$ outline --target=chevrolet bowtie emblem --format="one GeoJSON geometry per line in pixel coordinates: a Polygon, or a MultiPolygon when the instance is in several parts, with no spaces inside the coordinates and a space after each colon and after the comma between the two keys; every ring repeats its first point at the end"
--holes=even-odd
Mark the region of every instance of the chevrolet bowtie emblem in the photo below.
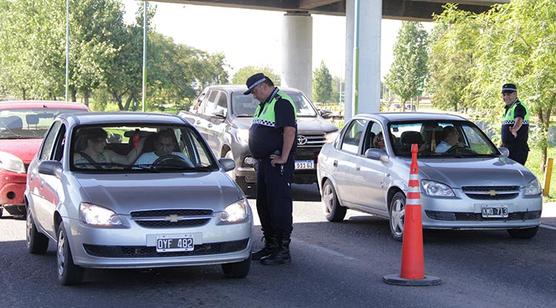
{"type": "Polygon", "coordinates": [[[489,193],[490,196],[496,196],[496,191],[494,190],[490,190],[489,193]]]}
{"type": "Polygon", "coordinates": [[[166,220],[170,222],[174,222],[172,223],[178,222],[178,215],[172,214],[174,215],[170,215],[166,217],[166,220]]]}

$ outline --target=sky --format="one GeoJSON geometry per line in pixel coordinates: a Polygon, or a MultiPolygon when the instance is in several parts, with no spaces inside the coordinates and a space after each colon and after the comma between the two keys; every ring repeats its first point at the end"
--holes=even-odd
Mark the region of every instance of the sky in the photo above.
{"type": "MultiPolygon", "coordinates": [[[[241,67],[250,65],[259,66],[270,66],[278,75],[281,70],[281,35],[284,12],[254,10],[151,2],[150,5],[156,5],[157,9],[153,22],[156,31],[173,38],[176,43],[185,44],[212,53],[218,52],[223,53],[229,66],[230,76],[241,67]]],[[[332,75],[343,79],[345,74],[345,17],[322,15],[313,15],[313,69],[317,68],[323,60],[332,75]]],[[[397,34],[401,25],[401,21],[383,19],[381,27],[381,77],[387,74],[392,61],[393,48],[397,34]]],[[[133,22],[137,6],[143,3],[132,0],[123,0],[126,9],[125,20],[129,23],[133,22]]]]}

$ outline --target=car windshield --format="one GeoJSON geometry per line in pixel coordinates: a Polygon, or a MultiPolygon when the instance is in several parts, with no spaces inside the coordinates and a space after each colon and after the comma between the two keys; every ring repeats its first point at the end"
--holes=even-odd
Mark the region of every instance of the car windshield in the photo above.
{"type": "Polygon", "coordinates": [[[217,170],[218,167],[206,144],[194,128],[188,126],[176,125],[107,125],[103,126],[83,126],[75,128],[72,137],[71,153],[70,157],[72,170],[100,173],[130,172],[205,172],[217,170]]]}
{"type": "MultiPolygon", "coordinates": [[[[245,95],[241,92],[233,92],[231,98],[232,112],[234,116],[241,117],[252,117],[259,103],[251,94],[245,95]]],[[[285,91],[292,99],[296,106],[297,117],[316,117],[316,112],[314,108],[307,98],[300,92],[285,91]]]]}
{"type": "Polygon", "coordinates": [[[82,111],[84,110],[68,109],[58,109],[50,108],[46,109],[40,108],[35,109],[22,109],[0,110],[0,139],[38,139],[42,138],[54,120],[55,117],[63,113],[73,113],[82,111]]]}
{"type": "Polygon", "coordinates": [[[497,149],[484,133],[473,123],[466,121],[414,121],[410,122],[393,122],[389,124],[389,135],[394,152],[396,156],[411,157],[411,144],[419,144],[419,156],[430,158],[453,158],[476,157],[494,157],[500,155],[497,149]]]}

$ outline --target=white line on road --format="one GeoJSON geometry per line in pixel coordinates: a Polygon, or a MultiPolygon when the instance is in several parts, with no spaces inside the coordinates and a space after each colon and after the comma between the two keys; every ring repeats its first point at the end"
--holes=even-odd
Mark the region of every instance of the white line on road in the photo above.
{"type": "Polygon", "coordinates": [[[541,224],[540,227],[541,227],[552,230],[556,230],[556,227],[544,224],[541,224]]]}
{"type": "Polygon", "coordinates": [[[306,242],[302,240],[296,239],[292,239],[293,242],[298,243],[316,250],[336,257],[340,257],[351,261],[357,260],[355,258],[345,255],[330,249],[317,245],[306,242]]]}

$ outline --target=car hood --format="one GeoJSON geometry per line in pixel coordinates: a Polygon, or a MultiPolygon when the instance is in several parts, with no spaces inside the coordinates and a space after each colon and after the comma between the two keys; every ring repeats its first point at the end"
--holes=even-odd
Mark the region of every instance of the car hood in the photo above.
{"type": "MultiPolygon", "coordinates": [[[[338,128],[326,120],[318,117],[298,117],[297,120],[298,134],[319,134],[333,132],[338,130],[338,128]]],[[[233,122],[240,128],[248,129],[252,123],[252,118],[243,117],[241,118],[236,118],[233,122]]]]}
{"type": "Polygon", "coordinates": [[[42,139],[0,139],[0,151],[7,152],[16,156],[20,158],[26,165],[30,163],[39,149],[42,139]]]}
{"type": "Polygon", "coordinates": [[[424,159],[419,161],[419,167],[422,178],[438,181],[449,185],[454,188],[460,188],[463,186],[526,186],[535,176],[527,169],[521,165],[509,159],[500,157],[500,158],[463,158],[451,159],[424,159]]]}
{"type": "Polygon", "coordinates": [[[219,172],[195,173],[155,174],[151,173],[145,174],[141,173],[127,174],[80,174],[75,176],[81,187],[81,194],[84,201],[99,205],[113,210],[119,214],[128,214],[133,211],[160,209],[211,209],[215,211],[221,211],[228,205],[239,200],[242,195],[233,181],[223,173],[219,172]]]}

